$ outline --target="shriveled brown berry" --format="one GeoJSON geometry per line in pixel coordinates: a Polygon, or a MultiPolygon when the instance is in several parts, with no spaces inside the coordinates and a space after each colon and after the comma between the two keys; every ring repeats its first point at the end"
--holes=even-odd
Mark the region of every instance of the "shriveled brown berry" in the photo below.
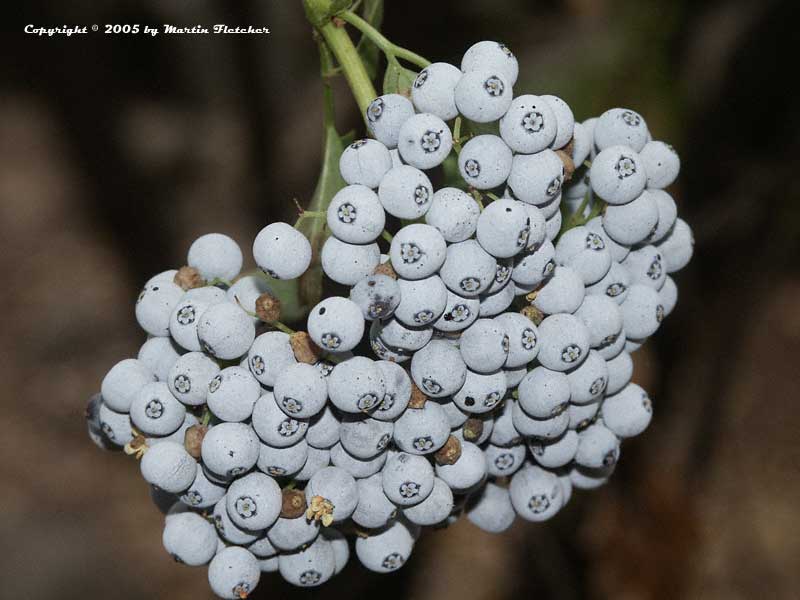
{"type": "Polygon", "coordinates": [[[202,442],[208,430],[207,425],[198,424],[190,427],[186,430],[184,438],[184,446],[187,452],[195,459],[200,459],[201,455],[202,442]]]}
{"type": "Polygon", "coordinates": [[[147,450],[146,438],[142,434],[137,432],[134,430],[135,436],[129,443],[124,446],[124,452],[129,455],[135,456],[136,459],[141,459],[147,450]]]}
{"type": "Polygon", "coordinates": [[[538,327],[544,319],[545,316],[543,312],[534,306],[525,306],[519,312],[533,322],[538,327]]]}
{"type": "Polygon", "coordinates": [[[279,321],[281,314],[281,303],[279,299],[268,292],[264,292],[255,300],[256,315],[264,322],[270,322],[279,321]]]}
{"type": "Polygon", "coordinates": [[[575,170],[575,165],[573,161],[570,153],[568,153],[564,150],[557,150],[556,153],[559,157],[564,165],[565,175],[565,181],[570,181],[575,170]]]}
{"type": "Polygon", "coordinates": [[[182,266],[177,272],[174,277],[174,283],[184,290],[188,290],[203,287],[206,283],[196,268],[188,266],[182,266]]]}
{"type": "Polygon", "coordinates": [[[315,344],[308,333],[303,331],[299,331],[290,335],[290,344],[297,361],[308,364],[316,364],[319,360],[322,354],[321,348],[315,344]]]}
{"type": "Polygon", "coordinates": [[[304,492],[300,490],[286,488],[282,490],[282,506],[280,516],[282,518],[294,519],[300,517],[305,513],[307,506],[304,492]]]}
{"type": "Polygon", "coordinates": [[[570,157],[573,155],[574,151],[575,144],[575,140],[574,135],[570,140],[565,146],[561,148],[561,150],[567,153],[570,157]]]}
{"type": "Polygon", "coordinates": [[[422,409],[429,398],[424,394],[424,392],[412,381],[412,387],[411,396],[408,404],[408,408],[415,409],[422,409]]]}
{"type": "Polygon", "coordinates": [[[480,438],[483,432],[483,421],[476,418],[470,418],[464,423],[463,430],[463,436],[466,441],[473,441],[480,438]]]}
{"type": "Polygon", "coordinates": [[[396,280],[398,276],[390,262],[387,262],[380,264],[374,269],[373,274],[378,275],[385,275],[390,277],[396,280]]]}
{"type": "Polygon", "coordinates": [[[433,456],[438,465],[451,465],[456,463],[460,457],[462,452],[461,442],[455,436],[450,435],[444,446],[437,451],[433,456]]]}

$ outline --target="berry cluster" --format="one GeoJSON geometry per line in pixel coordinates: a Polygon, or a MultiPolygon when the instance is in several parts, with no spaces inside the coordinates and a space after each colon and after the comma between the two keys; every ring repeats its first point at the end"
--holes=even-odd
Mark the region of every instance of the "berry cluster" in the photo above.
{"type": "Polygon", "coordinates": [[[185,268],[158,274],[146,283],[136,305],[136,319],[149,336],[135,359],[122,360],[110,370],[88,408],[89,431],[99,446],[122,447],[141,458],[141,475],[169,505],[162,543],[175,560],[191,565],[208,564],[210,586],[222,598],[243,598],[257,586],[261,572],[276,571],[298,586],[317,586],[342,570],[350,555],[347,537],[355,534],[355,554],[364,566],[379,573],[397,570],[408,560],[421,527],[448,524],[463,514],[479,528],[496,533],[509,528],[517,515],[532,522],[550,519],[568,502],[573,489],[601,486],[616,468],[622,440],[639,434],[649,425],[653,407],[646,392],[631,381],[632,355],[676,305],[677,287],[669,275],[686,265],[692,254],[692,234],[665,190],[679,174],[679,157],[669,145],[653,140],[642,116],[629,109],[615,109],[578,124],[566,102],[554,96],[512,95],[519,68],[515,56],[502,44],[485,40],[467,50],[460,67],[438,62],[419,72],[408,97],[392,93],[374,99],[365,113],[371,137],[348,145],[340,159],[341,175],[348,185],[334,195],[324,216],[330,234],[319,254],[324,275],[350,293],[325,298],[308,313],[306,331],[293,332],[280,323],[280,304],[269,281],[302,277],[312,264],[312,244],[287,223],[270,223],[255,238],[252,254],[261,272],[241,277],[242,252],[230,237],[211,233],[192,243],[185,268]],[[427,173],[455,154],[464,186],[434,189],[427,173]],[[497,132],[458,137],[466,122],[497,132]],[[401,223],[392,237],[387,222],[401,223]]]}

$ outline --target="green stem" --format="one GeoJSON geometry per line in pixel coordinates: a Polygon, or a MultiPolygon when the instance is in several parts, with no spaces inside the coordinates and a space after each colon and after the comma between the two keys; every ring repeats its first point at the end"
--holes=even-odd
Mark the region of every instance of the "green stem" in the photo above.
{"type": "Polygon", "coordinates": [[[215,286],[221,284],[223,284],[229,287],[232,285],[232,282],[229,280],[217,277],[207,282],[208,287],[209,286],[215,286]]]}
{"type": "Polygon", "coordinates": [[[483,201],[481,193],[478,190],[474,189],[470,192],[475,201],[479,206],[480,210],[483,211],[484,207],[483,201]]]}
{"type": "Polygon", "coordinates": [[[598,198],[595,198],[592,208],[589,214],[586,218],[586,222],[590,221],[594,218],[602,214],[606,207],[606,203],[598,198]]]}
{"type": "Polygon", "coordinates": [[[384,230],[381,235],[382,238],[391,244],[393,238],[392,234],[388,231],[384,230]]]}
{"type": "Polygon", "coordinates": [[[339,27],[332,21],[328,21],[319,27],[319,32],[323,37],[328,47],[332,51],[342,70],[363,117],[366,118],[366,110],[369,105],[378,95],[370,79],[363,63],[349,35],[343,27],[339,27]]]}
{"type": "Polygon", "coordinates": [[[461,153],[461,130],[462,120],[461,116],[457,116],[455,120],[454,125],[452,137],[453,137],[453,147],[457,155],[461,153]]]}
{"type": "Polygon", "coordinates": [[[327,215],[326,211],[303,210],[303,212],[299,215],[295,225],[295,228],[303,219],[312,218],[321,218],[326,219],[327,215]]]}
{"type": "Polygon", "coordinates": [[[390,41],[371,25],[351,10],[347,10],[337,14],[338,17],[352,25],[360,31],[388,56],[393,56],[407,61],[422,68],[428,67],[431,63],[425,58],[407,49],[396,45],[390,41]]]}
{"type": "Polygon", "coordinates": [[[279,321],[269,321],[268,324],[272,327],[290,335],[291,335],[297,332],[290,328],[283,323],[279,321]]]}
{"type": "Polygon", "coordinates": [[[589,193],[587,193],[579,206],[566,220],[561,229],[561,233],[566,231],[579,225],[585,224],[587,220],[583,215],[589,201],[589,193]]]}

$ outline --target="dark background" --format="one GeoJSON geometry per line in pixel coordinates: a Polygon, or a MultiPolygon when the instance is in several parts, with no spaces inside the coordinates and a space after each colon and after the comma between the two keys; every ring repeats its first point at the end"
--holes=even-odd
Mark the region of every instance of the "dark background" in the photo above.
{"type": "MultiPolygon", "coordinates": [[[[496,599],[523,598],[797,598],[800,579],[798,362],[800,358],[800,200],[797,186],[800,119],[796,93],[798,2],[611,0],[388,2],[385,30],[389,38],[430,58],[458,63],[464,50],[479,39],[502,39],[516,52],[522,67],[516,90],[561,95],[581,120],[617,105],[643,113],[655,137],[672,143],[682,156],[682,174],[671,190],[697,241],[693,263],[678,275],[679,305],[653,340],[635,354],[636,378],[654,397],[656,417],[646,434],[624,446],[622,461],[610,484],[594,493],[576,493],[570,505],[545,526],[521,523],[499,537],[482,533],[466,521],[443,531],[425,532],[408,566],[392,576],[374,576],[354,564],[327,586],[314,592],[291,589],[275,575],[263,577],[258,597],[496,599]]],[[[99,452],[85,437],[82,408],[114,361],[135,354],[143,339],[133,316],[133,301],[148,275],[183,264],[191,240],[212,230],[231,234],[247,251],[256,232],[270,221],[291,218],[291,199],[309,200],[319,164],[321,93],[315,45],[298,0],[225,1],[85,1],[28,3],[18,25],[6,23],[0,49],[0,267],[4,276],[0,354],[3,388],[0,439],[0,598],[209,598],[205,571],[171,563],[160,543],[162,521],[131,458],[99,452]],[[103,36],[36,38],[20,33],[25,23],[40,25],[108,23],[265,25],[270,36],[103,36]]],[[[337,83],[340,131],[361,125],[345,86],[337,83]]]]}

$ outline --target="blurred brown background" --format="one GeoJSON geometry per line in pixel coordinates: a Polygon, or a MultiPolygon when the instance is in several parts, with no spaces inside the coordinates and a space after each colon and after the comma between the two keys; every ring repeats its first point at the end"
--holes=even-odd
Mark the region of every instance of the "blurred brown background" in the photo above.
{"type": "MultiPolygon", "coordinates": [[[[636,377],[655,397],[656,419],[642,438],[625,444],[620,467],[609,485],[594,493],[577,493],[568,507],[546,526],[520,523],[501,537],[483,534],[467,522],[423,536],[409,565],[392,576],[373,576],[354,564],[327,586],[314,592],[292,589],[275,576],[263,578],[257,597],[496,599],[536,598],[800,598],[800,412],[797,407],[800,384],[800,200],[797,189],[800,112],[795,105],[797,1],[592,0],[409,2],[388,2],[385,30],[389,38],[434,60],[458,63],[465,48],[480,39],[504,39],[521,60],[520,90],[561,95],[581,120],[617,105],[643,112],[655,136],[673,143],[682,156],[682,175],[672,191],[697,237],[694,261],[678,277],[681,302],[655,338],[636,354],[636,377]]],[[[132,306],[140,286],[152,273],[183,264],[190,240],[211,230],[229,233],[247,249],[255,233],[269,221],[289,218],[293,196],[306,202],[313,190],[319,157],[321,108],[316,50],[298,0],[225,1],[80,1],[27,3],[18,24],[6,24],[0,49],[0,266],[5,282],[0,337],[0,377],[4,382],[0,444],[0,598],[210,598],[204,572],[172,563],[161,547],[161,519],[133,461],[121,454],[102,454],[87,439],[81,411],[114,361],[135,354],[144,337],[137,329],[132,306]],[[267,25],[270,36],[96,36],[42,39],[20,33],[25,23],[40,25],[106,23],[267,25]]],[[[361,125],[352,103],[339,82],[340,131],[361,125]]]]}

